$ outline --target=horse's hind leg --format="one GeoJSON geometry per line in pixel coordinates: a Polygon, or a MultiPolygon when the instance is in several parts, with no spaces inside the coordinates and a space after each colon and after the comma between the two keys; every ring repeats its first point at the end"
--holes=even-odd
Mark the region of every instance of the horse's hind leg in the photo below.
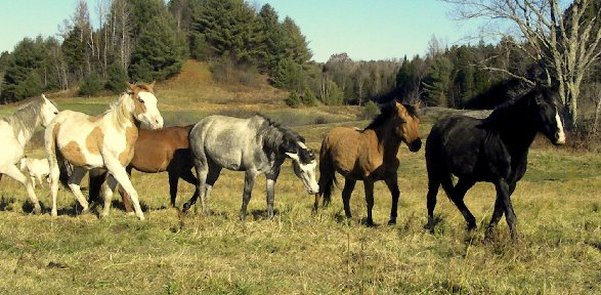
{"type": "Polygon", "coordinates": [[[0,173],[5,174],[19,182],[26,188],[28,196],[31,202],[34,207],[34,213],[37,214],[41,213],[41,207],[38,200],[32,185],[31,181],[28,176],[25,176],[14,164],[10,164],[0,168],[0,173]]]}
{"type": "Polygon", "coordinates": [[[176,205],[176,197],[178,188],[179,174],[174,171],[169,170],[168,173],[169,182],[170,198],[170,203],[171,207],[175,207],[176,205]]]}
{"type": "MultiPolygon", "coordinates": [[[[75,196],[77,200],[82,207],[82,213],[88,212],[88,203],[86,199],[83,195],[81,191],[80,184],[87,171],[86,169],[78,167],[74,167],[72,174],[69,178],[68,182],[68,186],[75,196]]],[[[57,213],[55,204],[53,204],[52,213],[55,217],[57,213]]]]}
{"type": "Polygon", "coordinates": [[[199,181],[189,168],[179,172],[179,176],[180,178],[189,183],[194,185],[195,189],[194,193],[193,194],[192,199],[197,199],[200,193],[198,187],[199,181]]]}
{"type": "Polygon", "coordinates": [[[342,193],[342,199],[346,218],[351,218],[352,216],[350,206],[350,200],[351,196],[356,184],[356,180],[351,179],[347,178],[345,181],[344,187],[342,193]]]}
{"type": "Polygon", "coordinates": [[[435,177],[429,175],[428,188],[427,199],[428,221],[428,228],[431,233],[435,232],[434,231],[434,225],[435,225],[433,212],[436,206],[438,190],[440,186],[440,181],[435,177]]]}
{"type": "Polygon", "coordinates": [[[116,179],[111,175],[109,174],[105,181],[102,185],[102,195],[104,203],[103,211],[102,211],[101,215],[102,217],[106,217],[109,215],[113,193],[118,183],[116,179]]]}
{"type": "Polygon", "coordinates": [[[247,170],[245,174],[245,181],[243,195],[242,205],[240,213],[241,218],[243,221],[246,219],[247,211],[247,207],[249,202],[251,198],[252,188],[253,188],[257,173],[256,171],[248,170],[247,170]]]}
{"type": "Polygon", "coordinates": [[[472,230],[476,228],[476,223],[475,218],[467,207],[464,202],[464,197],[466,193],[475,183],[474,181],[464,178],[460,178],[451,193],[450,197],[453,202],[460,211],[464,217],[467,223],[467,229],[472,230]]]}
{"type": "Polygon", "coordinates": [[[388,222],[389,225],[396,224],[397,213],[398,205],[398,201],[400,196],[400,192],[397,181],[397,174],[395,173],[394,175],[384,180],[391,194],[391,209],[390,218],[388,222]]]}

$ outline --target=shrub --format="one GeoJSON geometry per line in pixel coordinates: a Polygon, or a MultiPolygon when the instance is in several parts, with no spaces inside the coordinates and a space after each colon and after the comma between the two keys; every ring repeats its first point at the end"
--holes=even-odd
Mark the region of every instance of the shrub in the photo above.
{"type": "Polygon", "coordinates": [[[303,104],[307,106],[315,106],[317,102],[317,100],[316,96],[313,91],[306,87],[302,97],[301,98],[303,104]]]}
{"type": "Polygon", "coordinates": [[[84,78],[80,85],[79,94],[79,95],[84,96],[91,96],[96,94],[100,92],[103,88],[104,83],[100,77],[96,74],[91,74],[84,78]]]}
{"type": "Polygon", "coordinates": [[[360,115],[360,119],[365,120],[371,119],[373,118],[379,114],[380,110],[377,104],[372,101],[368,101],[363,108],[361,113],[360,115]]]}
{"type": "Polygon", "coordinates": [[[285,100],[285,103],[289,106],[293,108],[295,108],[299,107],[302,103],[302,99],[300,95],[295,91],[291,91],[289,95],[285,100]]]}

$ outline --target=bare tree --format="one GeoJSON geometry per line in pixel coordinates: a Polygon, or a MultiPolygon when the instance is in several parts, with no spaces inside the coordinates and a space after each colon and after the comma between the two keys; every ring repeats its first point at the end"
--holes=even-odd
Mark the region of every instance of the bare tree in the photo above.
{"type": "MultiPolygon", "coordinates": [[[[601,21],[601,9],[593,7],[593,0],[574,0],[570,7],[560,7],[560,0],[441,0],[456,5],[459,19],[466,19],[484,18],[493,21],[502,21],[497,28],[499,33],[505,36],[510,35],[518,38],[517,48],[532,61],[542,65],[547,75],[547,81],[550,85],[552,80],[557,80],[560,98],[566,108],[566,117],[568,125],[573,127],[577,125],[579,112],[578,105],[581,84],[586,72],[601,55],[601,33],[599,29],[601,21]],[[509,30],[501,31],[504,25],[509,25],[509,30]],[[592,9],[592,16],[586,15],[592,9]]],[[[520,77],[527,82],[528,77],[520,77]]],[[[517,77],[517,73],[508,73],[517,77]]]]}

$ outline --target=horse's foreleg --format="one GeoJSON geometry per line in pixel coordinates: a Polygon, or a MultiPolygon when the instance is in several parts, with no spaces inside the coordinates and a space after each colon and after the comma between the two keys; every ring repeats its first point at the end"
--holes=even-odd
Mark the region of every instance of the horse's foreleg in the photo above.
{"type": "Polygon", "coordinates": [[[397,174],[395,173],[394,175],[384,180],[391,194],[391,209],[390,218],[388,222],[389,225],[396,224],[398,201],[400,196],[400,192],[397,181],[397,174]]]}
{"type": "Polygon", "coordinates": [[[367,215],[366,224],[367,226],[371,226],[375,225],[373,221],[372,212],[374,204],[374,198],[373,191],[374,185],[373,181],[369,180],[364,180],[365,197],[367,206],[367,215]]]}
{"type": "Polygon", "coordinates": [[[249,202],[251,198],[252,188],[253,188],[257,173],[254,171],[247,170],[245,174],[245,181],[243,193],[243,197],[241,210],[240,214],[242,221],[246,220],[247,211],[247,207],[249,202]]]}
{"type": "MultiPolygon", "coordinates": [[[[121,197],[124,208],[127,213],[131,213],[134,212],[130,196],[125,191],[122,187],[118,187],[118,191],[121,197]]],[[[128,178],[131,179],[132,166],[129,166],[125,168],[128,175],[128,178]]]]}
{"type": "MultiPolygon", "coordinates": [[[[490,237],[494,229],[500,220],[504,212],[504,208],[503,201],[498,194],[497,195],[494,206],[494,210],[489,224],[486,233],[486,237],[490,237]]],[[[511,195],[515,189],[517,183],[513,183],[509,185],[509,194],[511,195]]]]}
{"type": "Polygon", "coordinates": [[[508,183],[503,179],[499,179],[495,184],[497,192],[497,198],[500,198],[502,202],[507,223],[509,227],[512,239],[517,239],[516,224],[516,218],[510,197],[510,193],[512,191],[508,183]]]}
{"type": "Polygon", "coordinates": [[[110,174],[109,174],[105,181],[102,185],[102,187],[101,187],[104,204],[103,210],[101,214],[102,217],[106,217],[109,215],[113,193],[118,183],[116,179],[110,174]]]}
{"type": "MultiPolygon", "coordinates": [[[[86,199],[83,195],[80,188],[80,184],[87,171],[83,168],[78,167],[74,167],[71,175],[68,181],[68,186],[75,196],[77,200],[82,207],[82,213],[87,212],[89,205],[86,199]]],[[[53,215],[55,212],[56,208],[53,206],[53,215]]]]}
{"type": "Polygon", "coordinates": [[[105,164],[110,173],[117,181],[125,191],[130,197],[137,217],[141,220],[145,219],[139,203],[138,194],[131,182],[125,168],[121,164],[118,160],[114,159],[105,159],[105,164]]]}
{"type": "Polygon", "coordinates": [[[0,173],[5,174],[10,177],[21,183],[26,188],[28,196],[31,202],[34,207],[34,213],[37,214],[41,213],[41,207],[38,200],[33,187],[30,177],[26,176],[13,164],[10,164],[0,168],[0,173]]]}

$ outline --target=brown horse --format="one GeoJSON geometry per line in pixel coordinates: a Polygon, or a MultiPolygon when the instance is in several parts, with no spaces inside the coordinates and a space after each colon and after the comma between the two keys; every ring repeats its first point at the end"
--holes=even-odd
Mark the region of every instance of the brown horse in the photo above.
{"type": "MultiPolygon", "coordinates": [[[[198,181],[191,171],[193,164],[188,139],[189,133],[194,125],[181,127],[178,126],[155,130],[150,130],[140,129],[137,140],[134,146],[134,157],[126,169],[127,172],[130,176],[132,169],[147,173],[155,173],[167,171],[169,179],[171,207],[175,207],[178,183],[180,177],[187,182],[196,186],[198,181]]],[[[101,185],[104,181],[106,174],[103,172],[99,173],[90,173],[90,179],[89,192],[91,200],[99,199],[100,189],[101,185]]],[[[119,189],[127,213],[132,211],[130,200],[128,196],[124,191],[119,189]]],[[[194,195],[198,196],[198,190],[195,190],[194,195]]]]}
{"type": "Polygon", "coordinates": [[[417,152],[422,146],[418,128],[419,119],[415,108],[395,101],[383,107],[380,114],[363,130],[345,127],[336,127],[329,132],[324,139],[321,146],[319,167],[320,171],[319,187],[320,191],[315,198],[314,210],[316,213],[320,196],[324,197],[323,203],[325,207],[329,204],[336,171],[344,176],[345,180],[342,196],[346,218],[351,218],[351,213],[349,204],[351,195],[357,180],[363,180],[367,205],[367,214],[366,225],[373,226],[372,211],[374,203],[373,190],[374,182],[380,180],[385,181],[392,195],[392,204],[389,224],[396,224],[398,199],[400,194],[397,182],[397,170],[399,166],[397,155],[401,142],[405,142],[411,152],[417,152]]]}

